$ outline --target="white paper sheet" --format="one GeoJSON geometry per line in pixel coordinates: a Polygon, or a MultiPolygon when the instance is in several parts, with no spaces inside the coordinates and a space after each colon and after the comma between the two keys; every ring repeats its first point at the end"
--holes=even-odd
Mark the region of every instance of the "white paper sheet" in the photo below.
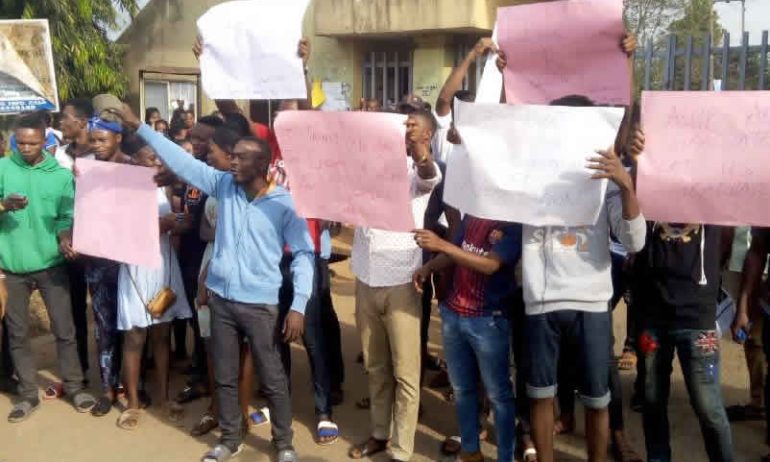
{"type": "Polygon", "coordinates": [[[297,54],[298,43],[302,36],[302,22],[309,0],[237,0],[216,5],[199,18],[197,24],[203,44],[203,52],[200,58],[202,85],[205,92],[211,99],[286,99],[305,98],[307,94],[303,65],[297,54]]]}
{"type": "MultiPolygon", "coordinates": [[[[498,70],[496,62],[497,58],[497,54],[493,53],[489,53],[487,57],[479,84],[477,88],[475,101],[486,103],[499,103],[503,87],[503,74],[498,70]]],[[[493,31],[492,40],[497,44],[497,23],[493,31]]]]}
{"type": "Polygon", "coordinates": [[[455,125],[463,141],[463,149],[456,148],[449,160],[444,195],[445,202],[466,213],[482,218],[523,223],[536,226],[581,226],[594,224],[602,207],[607,184],[607,180],[591,180],[591,170],[586,168],[586,159],[595,155],[595,151],[607,149],[613,144],[624,114],[623,108],[531,106],[482,103],[466,103],[455,101],[455,125]]]}

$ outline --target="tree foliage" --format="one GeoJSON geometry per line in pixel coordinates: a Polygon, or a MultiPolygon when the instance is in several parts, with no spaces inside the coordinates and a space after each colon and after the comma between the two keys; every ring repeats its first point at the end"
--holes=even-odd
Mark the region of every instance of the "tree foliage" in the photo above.
{"type": "Polygon", "coordinates": [[[133,18],[138,9],[136,0],[0,0],[0,19],[49,19],[58,88],[60,99],[65,100],[73,97],[84,96],[89,97],[102,92],[108,92],[121,96],[125,93],[128,81],[122,69],[123,51],[119,45],[108,39],[107,30],[116,27],[118,9],[128,12],[133,18]]]}
{"type": "Polygon", "coordinates": [[[627,29],[635,34],[641,44],[647,44],[650,39],[655,43],[662,33],[666,32],[670,24],[680,16],[682,11],[685,0],[624,0],[624,6],[626,25],[627,29]]]}

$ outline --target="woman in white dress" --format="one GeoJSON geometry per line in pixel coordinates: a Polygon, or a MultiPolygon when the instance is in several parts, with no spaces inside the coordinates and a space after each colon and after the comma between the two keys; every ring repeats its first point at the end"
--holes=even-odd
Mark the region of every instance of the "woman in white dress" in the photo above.
{"type": "Polygon", "coordinates": [[[128,401],[127,409],[121,415],[117,423],[120,428],[132,430],[138,425],[141,414],[139,395],[139,385],[142,353],[149,333],[153,349],[160,398],[171,418],[180,419],[182,410],[181,406],[168,400],[168,386],[171,320],[190,318],[192,314],[184,289],[176,253],[171,244],[170,236],[184,231],[190,224],[185,220],[179,220],[172,210],[167,189],[173,179],[158,161],[152,148],[145,145],[134,154],[135,163],[142,166],[157,168],[160,174],[156,179],[159,184],[157,196],[160,225],[160,243],[162,263],[158,269],[125,264],[121,265],[118,283],[118,329],[124,332],[123,353],[123,372],[128,401]],[[166,288],[173,290],[176,299],[159,318],[153,318],[148,309],[151,301],[166,288]]]}

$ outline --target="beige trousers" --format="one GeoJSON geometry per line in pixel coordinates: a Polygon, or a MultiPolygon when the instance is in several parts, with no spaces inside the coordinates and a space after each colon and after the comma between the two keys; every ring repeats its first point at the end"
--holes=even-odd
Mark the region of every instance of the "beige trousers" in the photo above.
{"type": "Polygon", "coordinates": [[[364,362],[368,375],[371,406],[372,436],[377,439],[391,441],[390,450],[391,458],[408,461],[413,453],[418,416],[420,393],[420,331],[421,307],[419,294],[411,283],[393,287],[371,288],[357,279],[356,286],[356,319],[361,338],[364,356],[364,362]]]}

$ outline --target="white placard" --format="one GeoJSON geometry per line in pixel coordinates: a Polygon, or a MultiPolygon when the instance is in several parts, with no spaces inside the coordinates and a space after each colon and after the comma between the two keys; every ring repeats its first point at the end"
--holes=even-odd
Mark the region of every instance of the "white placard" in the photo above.
{"type": "Polygon", "coordinates": [[[586,166],[587,158],[594,156],[596,151],[607,149],[613,145],[624,114],[624,108],[535,106],[482,103],[467,103],[455,101],[455,125],[462,139],[464,149],[455,149],[448,162],[444,198],[445,202],[466,213],[482,218],[523,223],[535,226],[581,226],[594,224],[601,210],[608,181],[590,179],[592,173],[586,166]]]}
{"type": "Polygon", "coordinates": [[[307,92],[302,59],[297,55],[298,44],[302,36],[302,22],[309,0],[236,0],[216,5],[199,18],[197,24],[203,44],[203,52],[200,58],[202,85],[207,95],[213,99],[305,99],[307,92]]]}

